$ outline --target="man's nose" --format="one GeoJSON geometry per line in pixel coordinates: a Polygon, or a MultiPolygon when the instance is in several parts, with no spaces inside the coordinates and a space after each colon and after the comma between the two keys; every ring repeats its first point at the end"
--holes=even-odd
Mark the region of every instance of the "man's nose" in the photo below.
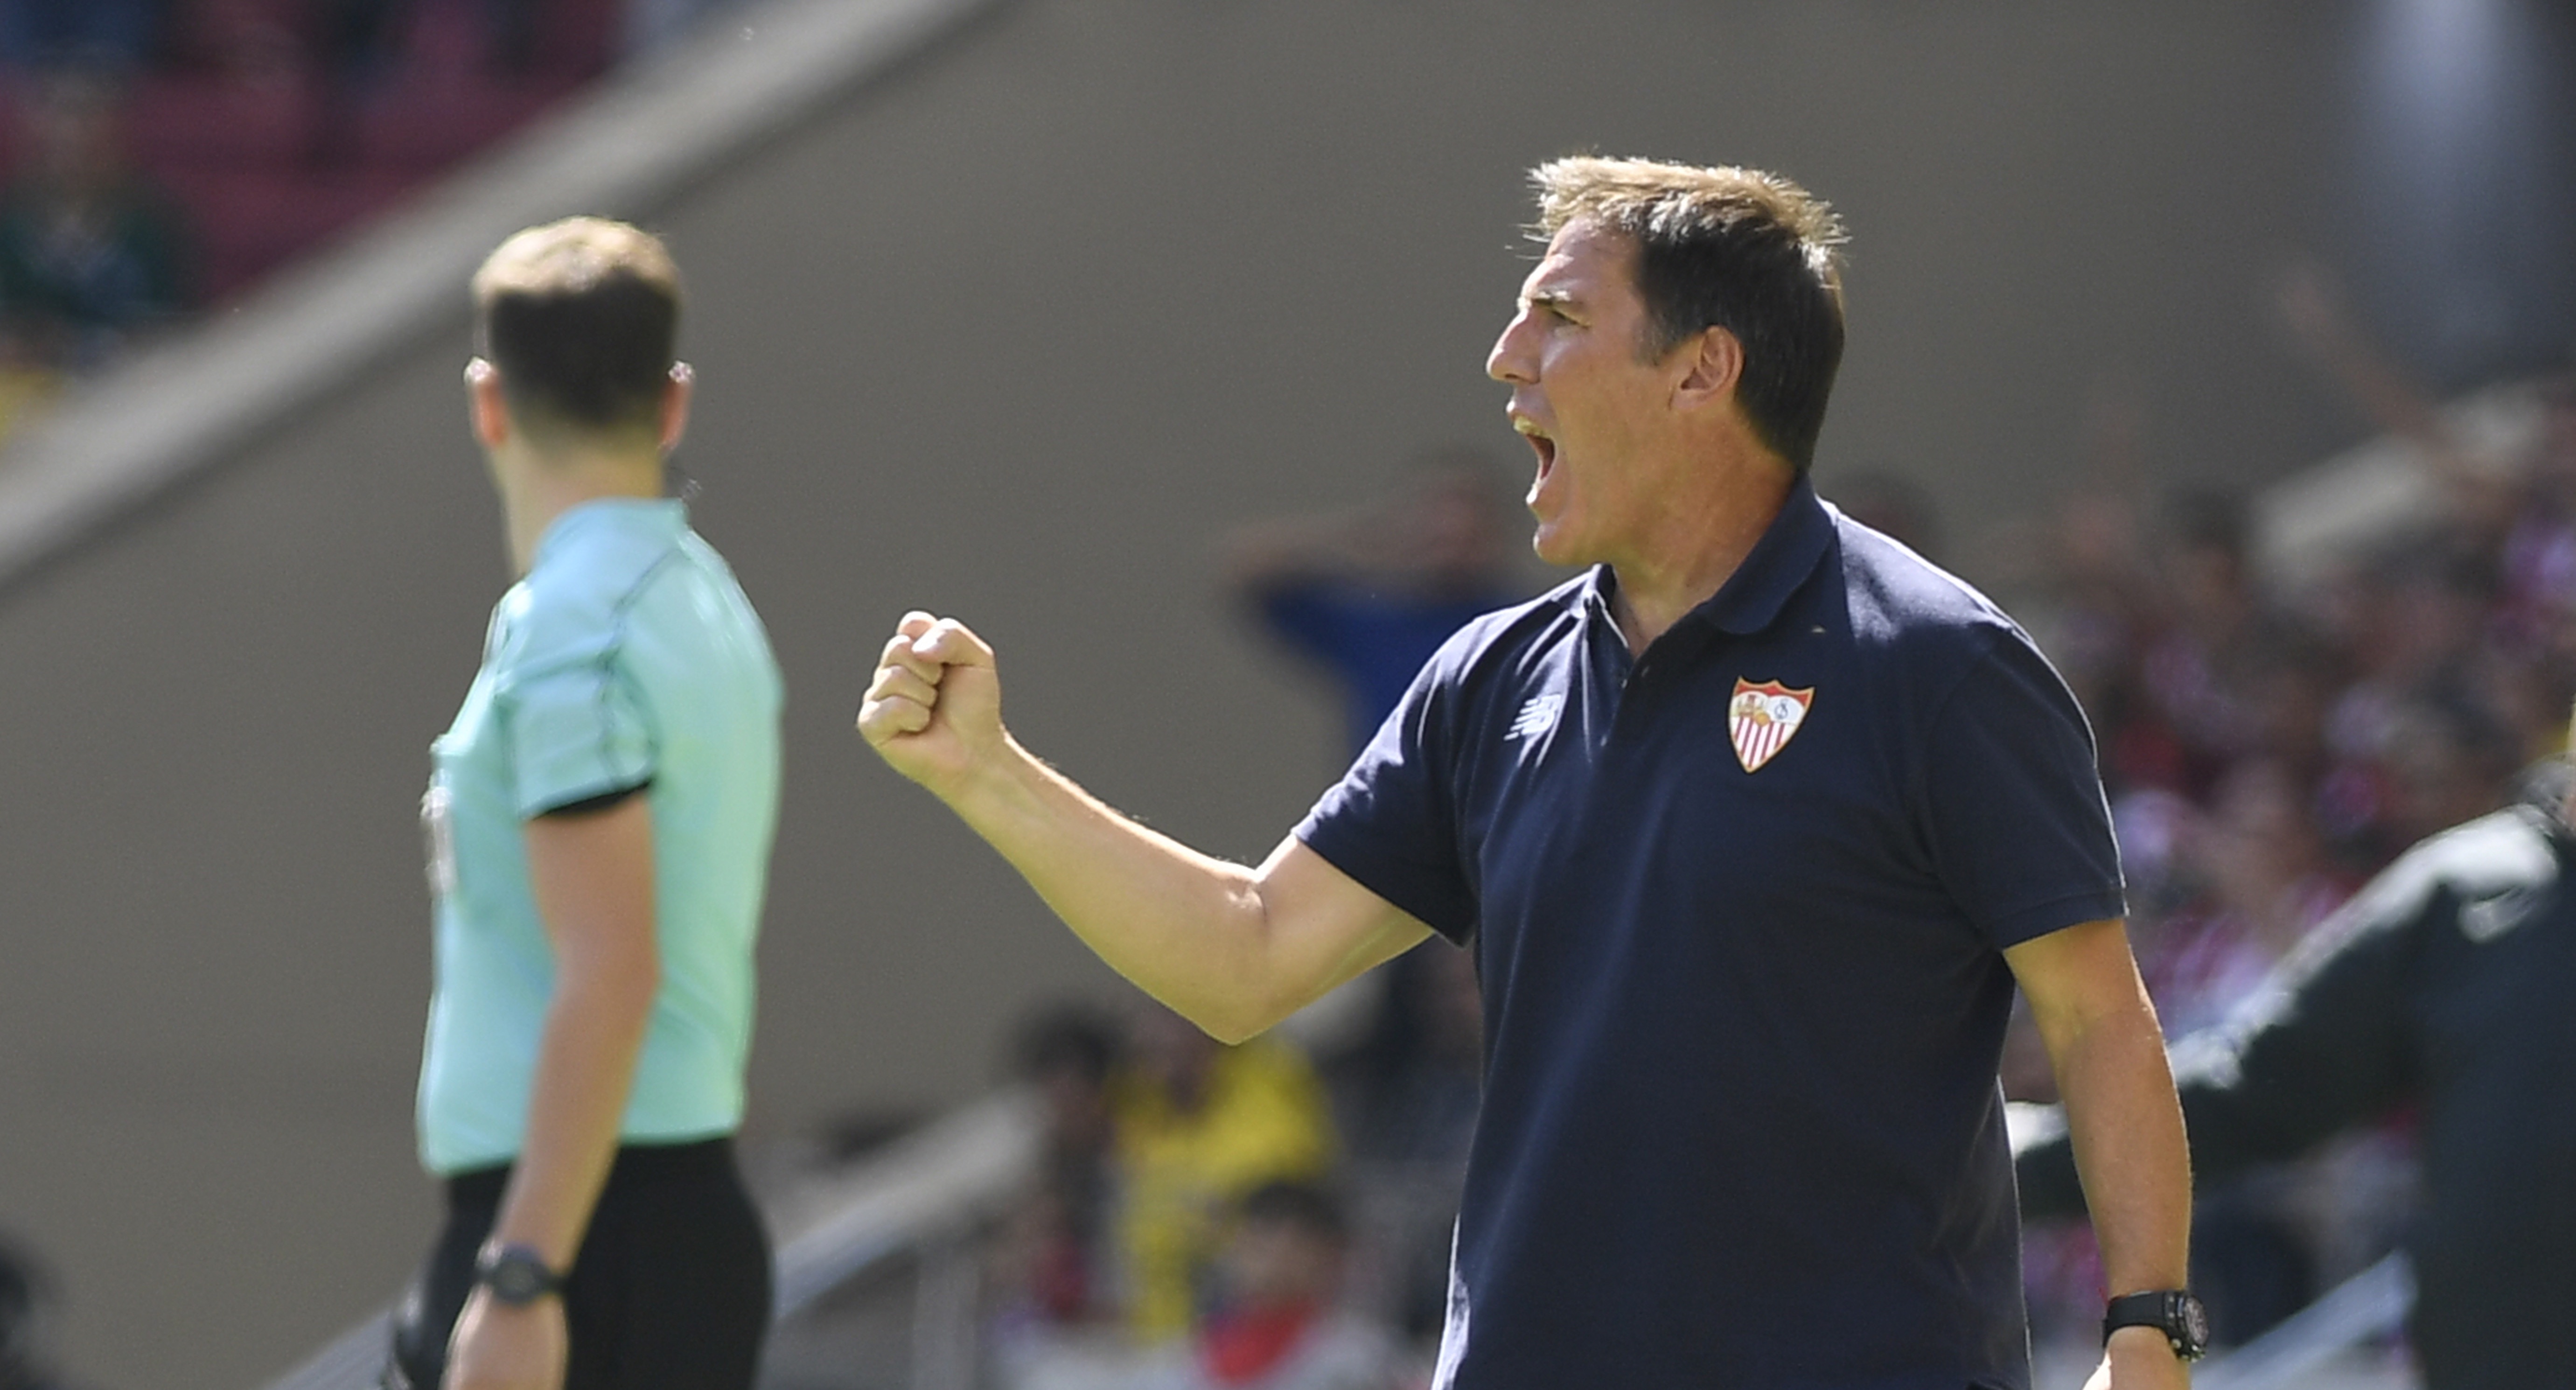
{"type": "Polygon", "coordinates": [[[1528,365],[1527,354],[1522,350],[1519,330],[1527,321],[1525,315],[1515,317],[1501,332],[1489,353],[1486,368],[1487,376],[1498,381],[1513,384],[1525,384],[1535,379],[1528,365]]]}

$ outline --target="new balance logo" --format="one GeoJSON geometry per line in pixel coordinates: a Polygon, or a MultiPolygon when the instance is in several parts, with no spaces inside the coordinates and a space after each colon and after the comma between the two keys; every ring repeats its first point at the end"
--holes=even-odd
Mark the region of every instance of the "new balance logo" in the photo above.
{"type": "Polygon", "coordinates": [[[2542,897],[2541,891],[2528,887],[2507,889],[2497,894],[2468,901],[2461,906],[2458,917],[2459,928],[2470,941],[2483,944],[2521,925],[2532,917],[2542,897]]]}
{"type": "Polygon", "coordinates": [[[1524,703],[1504,736],[1505,741],[1534,737],[1551,730],[1563,707],[1565,697],[1560,693],[1535,695],[1524,703]]]}

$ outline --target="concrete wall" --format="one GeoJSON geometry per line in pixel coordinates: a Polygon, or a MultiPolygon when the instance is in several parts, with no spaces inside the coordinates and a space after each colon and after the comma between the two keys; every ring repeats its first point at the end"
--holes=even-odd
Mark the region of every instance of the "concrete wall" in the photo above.
{"type": "MultiPolygon", "coordinates": [[[[1480,362],[1522,275],[1525,165],[1578,147],[1775,165],[1838,201],[1853,225],[1852,347],[1821,469],[1892,468],[1935,486],[1973,574],[1986,521],[2033,506],[2077,454],[2084,395],[2108,373],[2139,382],[2161,460],[2245,476],[2308,459],[2349,428],[2271,344],[2259,297],[2265,275],[2316,233],[2343,7],[1656,0],[1026,0],[796,135],[754,152],[659,216],[691,277],[702,409],[684,461],[706,486],[696,515],[767,614],[791,683],[789,782],[766,939],[754,1135],[793,1134],[845,1109],[938,1104],[989,1079],[1000,1029],[1035,997],[1116,988],[969,837],[865,755],[847,726],[873,648],[908,605],[961,613],[1000,645],[1015,729],[1111,800],[1215,851],[1260,855],[1336,769],[1331,707],[1237,629],[1212,590],[1208,538],[1227,523],[1372,495],[1400,455],[1443,440],[1477,439],[1520,461],[1480,362]]],[[[254,450],[0,598],[0,1224],[52,1253],[67,1278],[71,1361],[111,1388],[244,1385],[283,1368],[395,1289],[430,1233],[432,1194],[410,1160],[409,1094],[428,979],[413,805],[505,575],[495,511],[461,425],[462,315],[254,450]]]]}

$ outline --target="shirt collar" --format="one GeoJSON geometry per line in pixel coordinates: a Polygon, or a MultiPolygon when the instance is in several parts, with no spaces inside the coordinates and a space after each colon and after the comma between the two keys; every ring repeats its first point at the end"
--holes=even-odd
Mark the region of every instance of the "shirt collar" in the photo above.
{"type": "MultiPolygon", "coordinates": [[[[1811,480],[1802,472],[1794,481],[1780,510],[1742,563],[1717,593],[1684,616],[1676,626],[1707,626],[1731,635],[1748,637],[1770,627],[1825,556],[1835,530],[1832,510],[1816,495],[1811,480]]],[[[1587,604],[1606,618],[1616,589],[1616,577],[1607,565],[1596,566],[1586,594],[1587,604]]]]}
{"type": "Polygon", "coordinates": [[[590,533],[620,533],[658,537],[674,536],[687,525],[686,504],[676,499],[613,497],[589,500],[567,508],[548,524],[535,546],[530,563],[531,571],[569,544],[572,537],[590,533]]]}

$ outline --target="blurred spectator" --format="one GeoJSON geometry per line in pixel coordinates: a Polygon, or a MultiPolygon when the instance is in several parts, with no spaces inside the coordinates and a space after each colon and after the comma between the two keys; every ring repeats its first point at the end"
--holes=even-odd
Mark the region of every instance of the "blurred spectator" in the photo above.
{"type": "Polygon", "coordinates": [[[2508,797],[2524,751],[2518,741],[2473,690],[2430,686],[2389,713],[2381,753],[2390,792],[2385,822],[2394,843],[2403,845],[2496,808],[2508,797]]]}
{"type": "Polygon", "coordinates": [[[1468,620],[1521,598],[1511,573],[1512,537],[1505,527],[1492,463],[1475,450],[1451,449],[1421,459],[1410,485],[1392,502],[1359,514],[1281,519],[1240,529],[1225,541],[1229,587],[1252,607],[1266,632],[1331,676],[1344,697],[1349,743],[1354,752],[1366,744],[1434,650],[1468,620]]]}
{"type": "Polygon", "coordinates": [[[1015,1047],[1015,1072],[1036,1093],[1043,1124],[1038,1170],[1030,1195],[1008,1221],[1000,1283],[1010,1304],[1002,1314],[1007,1321],[1055,1326],[1087,1326],[1114,1320],[1105,1237],[1114,1180],[1110,1080],[1119,1055],[1115,1026],[1088,1009],[1070,1005],[1041,1014],[1024,1029],[1015,1047]]]}
{"type": "Polygon", "coordinates": [[[1468,1152],[1481,1102],[1482,1008],[1473,955],[1463,950],[1430,944],[1411,953],[1389,982],[1393,994],[1373,1033],[1341,1072],[1340,1113],[1348,1118],[1355,1194],[1366,1223],[1366,1305],[1389,1316],[1408,1338],[1437,1338],[1446,1314],[1449,1256],[1468,1152]]]}
{"type": "Polygon", "coordinates": [[[20,71],[45,71],[75,68],[121,75],[140,67],[154,54],[171,0],[0,0],[0,61],[20,71]]]}
{"type": "Polygon", "coordinates": [[[24,109],[25,164],[19,176],[0,192],[0,323],[15,357],[56,370],[79,372],[96,368],[126,343],[175,317],[190,305],[187,236],[177,207],[155,183],[127,166],[120,144],[118,88],[95,74],[64,73],[40,83],[24,109]]]}
{"type": "Polygon", "coordinates": [[[1264,1039],[1227,1048],[1160,1004],[1140,1008],[1131,1028],[1127,1058],[1112,1081],[1111,1099],[1120,1195],[1115,1231],[1127,1325],[1140,1343],[1152,1345],[1184,1335],[1207,1302],[1225,1214],[1249,1191],[1273,1179],[1318,1177],[1331,1166],[1336,1144],[1321,1084],[1305,1060],[1287,1046],[1264,1039]]]}
{"type": "Polygon", "coordinates": [[[2297,784],[2286,763],[2255,757],[2226,773],[2207,813],[2192,811],[2183,825],[2173,872],[2183,885],[2171,893],[2181,904],[2141,927],[2138,943],[2141,966],[2168,1037],[2213,1024],[2234,1011],[2304,936],[2348,897],[2353,884],[2330,866],[2297,784]]]}
{"type": "Polygon", "coordinates": [[[1481,1001],[1471,952],[1427,946],[1407,957],[1417,966],[1393,983],[1397,996],[1381,1019],[1378,1036],[1363,1044],[1362,1055],[1383,1050],[1384,1062],[1359,1069],[1368,1081],[1345,1111],[1350,1117],[1353,1156],[1379,1162],[1464,1164],[1478,1109],[1482,1061],[1481,1001]]]}
{"type": "Polygon", "coordinates": [[[1410,1370],[1387,1330],[1337,1305],[1349,1243],[1347,1220],[1339,1203],[1325,1190],[1311,1183],[1279,1181],[1254,1189],[1239,1205],[1221,1259],[1221,1302],[1186,1344],[1168,1350],[1137,1381],[1142,1390],[1398,1390],[1410,1370]]]}
{"type": "MultiPolygon", "coordinates": [[[[2563,772],[2542,781],[2536,800],[2484,816],[2417,845],[2310,938],[2249,1009],[2221,1028],[2194,1034],[2174,1050],[2196,1176],[2205,1185],[2307,1152],[2330,1136],[2413,1110],[2421,1130],[2425,1208],[2410,1238],[2420,1288],[2411,1324],[2429,1390],[2477,1390],[2576,1384],[2576,1347],[2557,1320],[2576,1297],[2576,1076],[2568,1000],[2576,991],[2576,897],[2565,880],[2576,855],[2571,780],[2563,772]]],[[[2082,1197],[2060,1122],[2023,1144],[2016,1163],[2025,1209],[2035,1215],[2080,1211],[2082,1197]]]]}
{"type": "Polygon", "coordinates": [[[2571,655],[2564,646],[2576,615],[2576,370],[2547,383],[2540,394],[2542,416],[2539,440],[2524,475],[2523,489],[2500,554],[2500,635],[2510,646],[2564,666],[2571,655]]]}
{"type": "Polygon", "coordinates": [[[1006,1390],[1127,1390],[1137,1360],[1123,1324],[1110,1226],[1118,1185],[1109,1087],[1121,1055],[1118,1025],[1084,1005],[1063,1005],[1033,1016],[1013,1040],[1013,1072],[1035,1095],[1042,1125],[1036,1169],[1028,1188],[1002,1220],[990,1273],[995,1306],[989,1331],[995,1381],[1006,1390]]]}
{"type": "Polygon", "coordinates": [[[72,1384],[53,1369],[46,1347],[52,1304],[49,1282],[36,1261],[5,1243],[0,1243],[0,1390],[72,1390],[72,1384]]]}

